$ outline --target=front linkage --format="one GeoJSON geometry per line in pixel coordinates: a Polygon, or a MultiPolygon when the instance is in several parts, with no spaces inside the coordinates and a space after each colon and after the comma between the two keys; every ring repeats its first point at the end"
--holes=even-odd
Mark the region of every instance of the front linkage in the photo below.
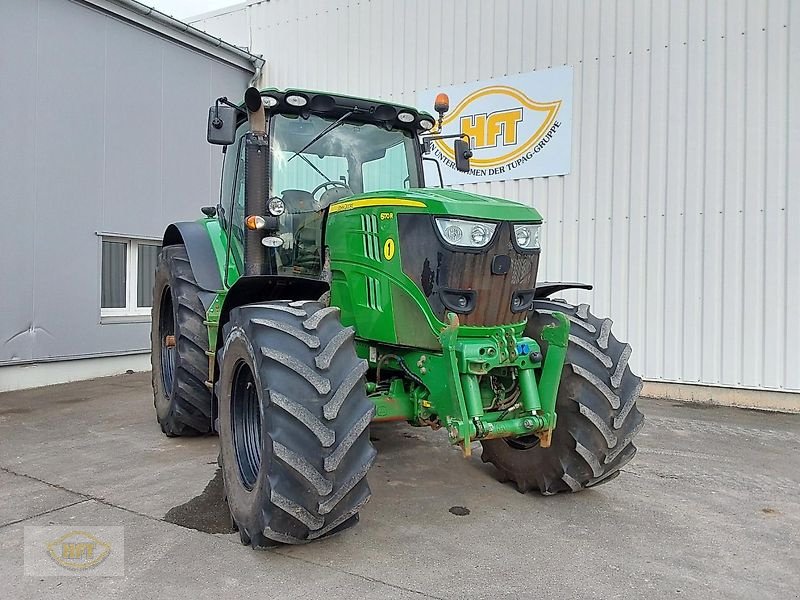
{"type": "Polygon", "coordinates": [[[447,428],[451,443],[460,445],[466,457],[471,454],[471,441],[537,435],[541,447],[548,447],[557,421],[555,409],[557,394],[569,338],[569,322],[563,314],[555,314],[556,323],[545,328],[541,336],[548,345],[545,358],[537,341],[522,335],[522,325],[474,328],[460,325],[457,315],[448,312],[448,323],[439,336],[443,354],[413,351],[402,354],[385,354],[383,360],[374,361],[380,375],[380,363],[390,359],[393,367],[404,372],[405,377],[392,379],[386,386],[379,381],[368,384],[368,391],[376,406],[376,421],[405,420],[418,425],[447,428]],[[481,378],[488,375],[510,382],[508,389],[494,391],[481,378]],[[494,393],[504,395],[511,388],[515,389],[508,403],[499,408],[493,407],[494,393]],[[540,370],[538,383],[535,370],[540,370]]]}

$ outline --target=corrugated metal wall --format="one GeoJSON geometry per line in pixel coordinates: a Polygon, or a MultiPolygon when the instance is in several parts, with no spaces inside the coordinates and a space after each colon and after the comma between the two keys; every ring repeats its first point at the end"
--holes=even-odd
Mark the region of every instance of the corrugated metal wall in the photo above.
{"type": "Polygon", "coordinates": [[[200,207],[217,203],[222,154],[205,141],[208,107],[218,95],[241,93],[251,73],[80,4],[63,0],[1,0],[0,5],[0,104],[5,115],[0,122],[0,207],[4,226],[0,239],[0,365],[55,359],[97,356],[149,350],[150,317],[126,323],[100,323],[101,239],[96,232],[111,232],[133,237],[160,237],[169,221],[198,219],[200,207]]]}
{"type": "Polygon", "coordinates": [[[543,279],[590,281],[597,286],[594,293],[570,296],[591,302],[595,312],[612,316],[617,334],[634,346],[633,367],[650,380],[800,391],[800,115],[800,3],[787,0],[620,0],[590,1],[572,0],[310,1],[271,0],[228,14],[201,20],[194,24],[268,57],[268,84],[347,92],[414,103],[418,90],[569,64],[575,68],[572,172],[568,176],[466,186],[479,192],[533,203],[546,217],[543,279]]]}

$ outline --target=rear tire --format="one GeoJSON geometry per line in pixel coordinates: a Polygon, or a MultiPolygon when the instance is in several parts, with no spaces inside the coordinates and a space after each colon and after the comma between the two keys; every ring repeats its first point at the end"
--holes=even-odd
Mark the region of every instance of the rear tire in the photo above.
{"type": "Polygon", "coordinates": [[[546,495],[562,492],[576,492],[613,479],[637,451],[632,441],[642,427],[644,418],[635,405],[642,388],[641,379],[633,374],[627,365],[631,352],[630,346],[618,341],[611,333],[611,320],[598,318],[590,314],[588,305],[573,306],[561,301],[541,300],[535,302],[524,334],[537,339],[546,355],[547,343],[540,338],[543,327],[556,321],[550,314],[557,312],[565,313],[571,324],[568,349],[557,398],[557,423],[550,448],[540,448],[537,438],[502,439],[483,441],[482,461],[494,464],[499,469],[501,481],[513,481],[521,493],[535,489],[546,495]]]}
{"type": "Polygon", "coordinates": [[[205,311],[198,295],[200,290],[195,280],[184,244],[164,247],[159,254],[154,281],[151,339],[152,382],[157,420],[167,437],[201,435],[211,431],[212,394],[205,384],[208,377],[208,333],[204,323],[205,311]]]}
{"type": "Polygon", "coordinates": [[[365,380],[366,362],[356,357],[352,328],[340,325],[338,308],[328,308],[317,302],[272,301],[267,303],[246,305],[232,310],[225,331],[218,388],[222,468],[228,504],[243,543],[259,549],[280,544],[298,544],[329,536],[357,523],[359,511],[371,496],[365,476],[377,455],[369,439],[369,427],[375,406],[366,396],[365,380]]]}

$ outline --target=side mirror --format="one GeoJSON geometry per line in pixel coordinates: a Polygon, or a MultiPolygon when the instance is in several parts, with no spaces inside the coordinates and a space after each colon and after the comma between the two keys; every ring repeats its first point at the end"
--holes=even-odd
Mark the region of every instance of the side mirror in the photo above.
{"type": "Polygon", "coordinates": [[[454,139],[454,151],[456,167],[456,170],[460,172],[469,172],[470,168],[470,159],[473,154],[470,147],[469,142],[461,138],[454,139]]]}
{"type": "Polygon", "coordinates": [[[208,122],[207,127],[207,141],[212,144],[219,145],[230,145],[235,141],[236,131],[237,112],[235,108],[224,106],[218,104],[209,108],[208,122]]]}

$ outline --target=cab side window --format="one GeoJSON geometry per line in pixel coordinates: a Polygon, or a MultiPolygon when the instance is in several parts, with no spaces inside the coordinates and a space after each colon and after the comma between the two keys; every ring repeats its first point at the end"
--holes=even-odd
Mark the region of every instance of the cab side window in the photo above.
{"type": "Polygon", "coordinates": [[[233,196],[236,191],[234,186],[237,176],[240,150],[243,137],[247,130],[247,123],[245,122],[238,128],[235,142],[227,147],[224,159],[221,186],[220,199],[218,209],[218,213],[221,217],[221,221],[224,229],[227,229],[231,221],[232,203],[233,196]]]}
{"type": "Polygon", "coordinates": [[[232,225],[230,229],[232,241],[236,250],[231,253],[236,263],[237,269],[241,274],[243,270],[244,226],[245,213],[245,137],[242,135],[237,142],[237,158],[235,172],[235,179],[233,183],[233,196],[231,202],[231,213],[232,225]]]}

